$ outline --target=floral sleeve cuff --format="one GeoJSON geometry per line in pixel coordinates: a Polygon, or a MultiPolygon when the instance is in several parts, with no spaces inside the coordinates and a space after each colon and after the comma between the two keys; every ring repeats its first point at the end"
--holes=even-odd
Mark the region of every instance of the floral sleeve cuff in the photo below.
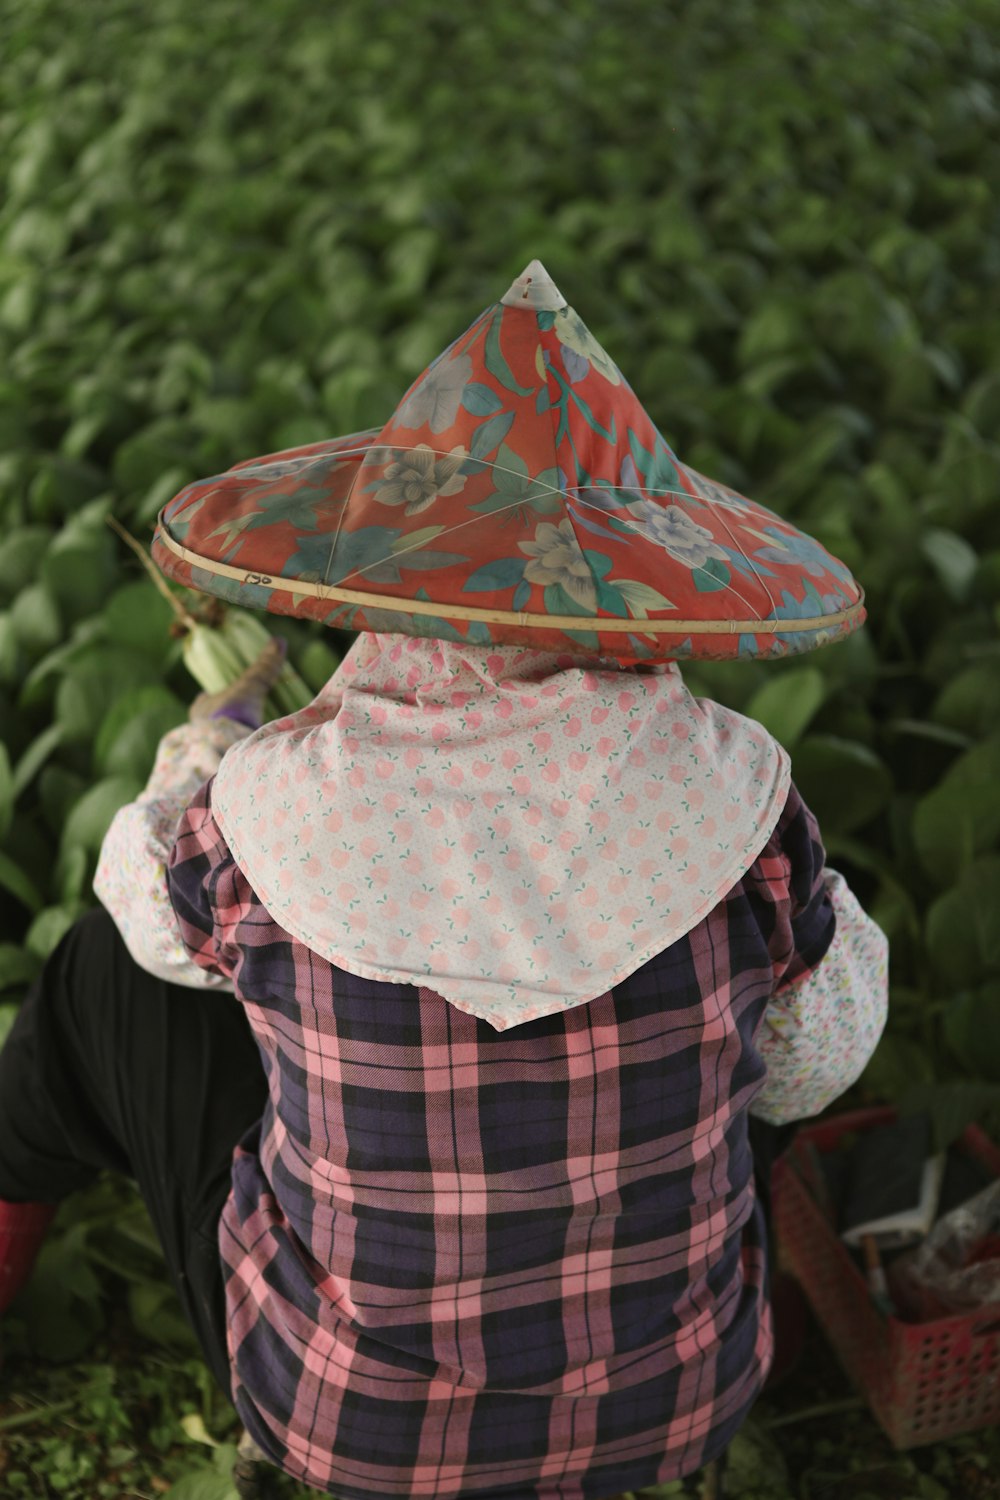
{"type": "Polygon", "coordinates": [[[824,867],[824,882],[836,915],[836,934],[825,956],[807,977],[787,988],[767,1006],[756,1044],[769,1070],[763,1087],[751,1104],[748,1113],[776,1126],[818,1114],[857,1081],[874,1051],[886,1023],[888,1002],[888,941],[883,931],[865,912],[840,872],[824,867]]]}
{"type": "Polygon", "coordinates": [[[180,725],[162,737],[148,785],[136,800],[118,810],[103,841],[94,882],[95,894],[112,916],[133,959],[150,974],[187,987],[232,991],[232,981],[210,973],[192,961],[183,946],[168,891],[166,869],[180,818],[200,787],[215,773],[227,748],[252,732],[247,726],[230,719],[206,719],[180,725]]]}

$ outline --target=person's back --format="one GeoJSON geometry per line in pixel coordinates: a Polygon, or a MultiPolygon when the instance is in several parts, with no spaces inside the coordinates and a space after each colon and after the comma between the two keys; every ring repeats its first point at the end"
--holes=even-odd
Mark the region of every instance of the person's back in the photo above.
{"type": "MultiPolygon", "coordinates": [[[[643,1488],[690,1472],[725,1448],[758,1395],[770,1362],[772,1337],[765,1287],[766,1226],[755,1198],[747,1110],[775,1120],[815,1112],[857,1077],[884,1023],[884,939],[842,886],[835,914],[820,832],[793,785],[757,859],[704,918],[602,995],[501,1031],[426,987],[362,977],[313,952],[270,916],[213,817],[210,781],[181,821],[168,880],[185,944],[207,969],[232,977],[266,1061],[270,1095],[261,1126],[239,1149],[220,1230],[237,1410],[261,1449],[290,1472],[338,1493],[486,1494],[514,1482],[539,1495],[556,1475],[561,1497],[643,1488]]],[[[310,785],[293,756],[287,767],[289,797],[310,785]]]]}

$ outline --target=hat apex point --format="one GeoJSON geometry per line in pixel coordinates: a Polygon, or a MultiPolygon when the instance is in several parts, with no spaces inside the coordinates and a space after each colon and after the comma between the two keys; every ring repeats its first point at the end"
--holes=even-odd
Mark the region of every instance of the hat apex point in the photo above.
{"type": "Polygon", "coordinates": [[[532,259],[519,276],[515,279],[501,301],[505,305],[540,310],[558,310],[567,305],[566,300],[560,293],[540,260],[532,259]]]}

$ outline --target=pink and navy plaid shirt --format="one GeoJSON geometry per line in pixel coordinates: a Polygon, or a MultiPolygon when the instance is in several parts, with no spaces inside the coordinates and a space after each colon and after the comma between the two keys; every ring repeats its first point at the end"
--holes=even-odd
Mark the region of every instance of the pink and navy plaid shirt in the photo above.
{"type": "Polygon", "coordinates": [[[501,1033],[425,988],[360,979],[312,953],[269,917],[230,852],[212,815],[210,779],[183,815],[168,866],[169,893],[186,950],[202,968],[231,979],[259,1044],[271,1096],[260,1124],[238,1146],[220,1228],[235,1406],[248,1431],[274,1462],[304,1482],[342,1497],[401,1496],[589,1500],[668,1481],[693,1471],[726,1448],[758,1395],[770,1361],[772,1334],[764,1290],[766,1238],[748,1143],[747,1110],[767,1072],[755,1041],[769,998],[814,971],[833,941],[836,919],[823,880],[824,850],[816,823],[794,787],[770,840],[749,872],[700,924],[603,997],[501,1033]]]}

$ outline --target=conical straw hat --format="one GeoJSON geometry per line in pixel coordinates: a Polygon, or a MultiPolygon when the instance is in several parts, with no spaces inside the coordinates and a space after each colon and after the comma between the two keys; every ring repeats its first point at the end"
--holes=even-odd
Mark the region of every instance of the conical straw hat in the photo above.
{"type": "Polygon", "coordinates": [[[232,602],[343,628],[609,655],[626,662],[695,658],[778,657],[804,652],[846,636],[865,622],[864,594],[849,570],[817,541],[774,513],[680,462],[613,361],[566,302],[539,261],[533,260],[500,300],[487,308],[412,384],[385,426],[242,461],[225,472],[187,485],[160,513],[152,554],[169,577],[232,602]]]}

